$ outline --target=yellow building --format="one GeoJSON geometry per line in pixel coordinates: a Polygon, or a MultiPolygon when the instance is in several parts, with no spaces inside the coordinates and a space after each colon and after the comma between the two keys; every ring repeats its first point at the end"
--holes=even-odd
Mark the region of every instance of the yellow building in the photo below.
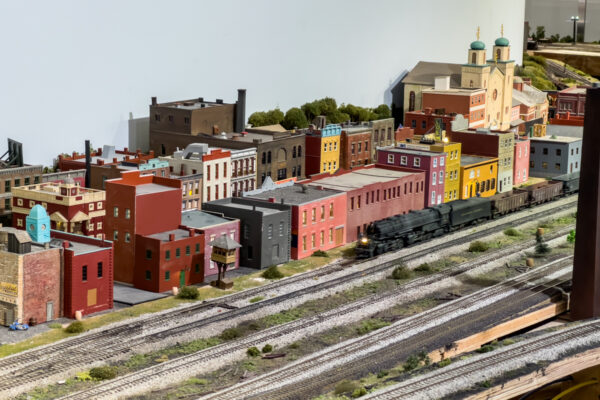
{"type": "Polygon", "coordinates": [[[334,124],[329,124],[320,130],[320,160],[319,173],[328,173],[333,174],[340,167],[340,147],[341,129],[340,125],[334,124]]]}
{"type": "Polygon", "coordinates": [[[462,155],[460,161],[460,199],[467,199],[473,197],[488,197],[496,195],[498,163],[498,159],[494,158],[470,155],[462,155]]]}

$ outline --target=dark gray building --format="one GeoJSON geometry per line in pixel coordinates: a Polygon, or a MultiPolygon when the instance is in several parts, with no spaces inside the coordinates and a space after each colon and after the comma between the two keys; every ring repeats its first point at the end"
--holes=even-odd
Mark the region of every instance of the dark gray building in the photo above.
{"type": "Polygon", "coordinates": [[[222,213],[226,217],[240,219],[241,226],[240,242],[243,246],[240,250],[240,265],[247,267],[261,269],[274,265],[287,262],[290,258],[291,228],[291,206],[277,203],[272,203],[244,198],[227,198],[202,204],[202,210],[222,213]]]}
{"type": "Polygon", "coordinates": [[[543,137],[531,137],[530,162],[530,176],[547,178],[570,173],[579,172],[581,167],[581,155],[582,139],[577,137],[555,136],[547,136],[543,137]]]}

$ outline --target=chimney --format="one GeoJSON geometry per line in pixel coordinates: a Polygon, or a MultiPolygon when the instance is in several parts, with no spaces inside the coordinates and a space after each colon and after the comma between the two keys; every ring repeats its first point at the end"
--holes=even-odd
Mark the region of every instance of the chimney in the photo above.
{"type": "Polygon", "coordinates": [[[117,158],[113,158],[113,163],[117,163],[117,158]]]}
{"type": "Polygon", "coordinates": [[[156,106],[157,104],[157,97],[153,96],[154,97],[151,97],[152,106],[156,106]]]}
{"type": "Polygon", "coordinates": [[[124,153],[128,153],[129,151],[128,147],[125,147],[124,149],[124,153]]]}
{"type": "Polygon", "coordinates": [[[90,187],[91,164],[91,151],[90,147],[91,145],[89,140],[85,140],[85,167],[86,171],[85,182],[85,187],[88,188],[90,187]]]}
{"type": "Polygon", "coordinates": [[[270,197],[268,200],[268,202],[272,203],[276,203],[276,198],[274,197],[270,197]]]}
{"type": "Polygon", "coordinates": [[[235,111],[235,115],[234,128],[235,132],[241,132],[244,130],[246,121],[245,113],[246,105],[246,89],[238,89],[238,99],[236,103],[235,111]]]}
{"type": "Polygon", "coordinates": [[[170,235],[169,233],[169,241],[171,242],[175,241],[175,234],[171,233],[170,235]]]}
{"type": "Polygon", "coordinates": [[[149,151],[149,156],[152,158],[154,158],[154,151],[152,150],[149,151]]]}
{"type": "Polygon", "coordinates": [[[435,90],[446,91],[450,89],[450,76],[441,76],[439,77],[435,77],[434,86],[435,90]]]}
{"type": "MultiPolygon", "coordinates": [[[[97,160],[97,165],[104,165],[104,160],[100,159],[97,160]]],[[[86,172],[86,182],[87,180],[87,170],[86,172]]]]}
{"type": "Polygon", "coordinates": [[[219,104],[223,104],[223,99],[216,99],[216,103],[219,104]]]}
{"type": "Polygon", "coordinates": [[[199,97],[198,100],[199,103],[203,103],[204,102],[204,98],[203,97],[199,97]]]}
{"type": "Polygon", "coordinates": [[[281,198],[280,202],[281,204],[285,204],[284,199],[285,198],[281,198]]]}
{"type": "Polygon", "coordinates": [[[68,241],[64,240],[62,243],[62,247],[66,249],[70,247],[70,243],[68,241]]]}
{"type": "Polygon", "coordinates": [[[256,205],[252,205],[252,210],[255,211],[256,211],[256,205]]]}
{"type": "Polygon", "coordinates": [[[191,228],[188,229],[189,233],[189,237],[195,237],[195,230],[191,228]]]}
{"type": "Polygon", "coordinates": [[[432,109],[431,107],[428,107],[424,109],[424,114],[429,115],[431,115],[433,110],[432,109]]]}

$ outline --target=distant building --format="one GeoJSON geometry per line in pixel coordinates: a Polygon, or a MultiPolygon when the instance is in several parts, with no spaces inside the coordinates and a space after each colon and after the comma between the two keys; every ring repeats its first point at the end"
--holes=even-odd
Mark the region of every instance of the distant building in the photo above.
{"type": "Polygon", "coordinates": [[[386,118],[384,119],[374,120],[367,123],[362,123],[369,126],[372,130],[371,160],[376,160],[376,151],[377,147],[391,146],[395,144],[395,130],[394,118],[386,118]]]}
{"type": "Polygon", "coordinates": [[[497,192],[496,188],[498,164],[497,158],[463,154],[461,158],[460,182],[461,186],[460,199],[466,199],[474,197],[486,197],[493,196],[497,192]]]}
{"type": "MultiPolygon", "coordinates": [[[[306,175],[318,174],[327,172],[331,174],[335,172],[340,167],[340,143],[341,129],[340,125],[334,124],[329,124],[321,128],[316,128],[312,126],[303,132],[306,134],[306,153],[305,157],[306,175]]],[[[278,176],[278,180],[282,179],[278,176]]]]}
{"type": "Polygon", "coordinates": [[[178,147],[184,147],[191,143],[200,142],[194,138],[202,134],[210,135],[221,132],[244,132],[246,121],[245,115],[246,89],[238,89],[238,97],[236,103],[224,103],[222,99],[217,99],[213,102],[207,101],[202,97],[186,100],[163,103],[158,103],[156,97],[153,97],[149,112],[150,116],[149,140],[150,148],[160,155],[168,155],[176,151],[178,147]]]}
{"type": "Polygon", "coordinates": [[[528,137],[515,137],[514,154],[513,186],[518,186],[526,182],[529,178],[529,171],[530,149],[530,141],[528,137]]]}
{"type": "Polygon", "coordinates": [[[542,177],[551,177],[571,173],[579,172],[581,167],[581,153],[582,139],[574,137],[552,136],[546,137],[530,137],[531,143],[529,173],[531,176],[542,177]]]}
{"type": "Polygon", "coordinates": [[[47,210],[51,221],[51,229],[93,237],[102,238],[105,231],[104,220],[106,213],[105,207],[106,195],[102,190],[89,189],[76,185],[72,178],[67,178],[64,183],[44,183],[13,188],[13,226],[22,230],[26,229],[25,219],[35,205],[40,205],[47,210]]]}
{"type": "Polygon", "coordinates": [[[372,132],[372,128],[367,126],[349,126],[343,125],[341,131],[340,154],[340,168],[348,170],[357,166],[363,166],[371,163],[372,132]]]}
{"type": "Polygon", "coordinates": [[[289,261],[290,257],[291,229],[291,205],[273,203],[241,197],[218,200],[203,204],[204,210],[221,213],[226,217],[239,219],[241,226],[240,242],[243,246],[240,250],[240,265],[247,267],[261,269],[289,261]]]}
{"type": "Polygon", "coordinates": [[[426,172],[406,172],[390,167],[378,167],[372,165],[365,167],[358,167],[350,171],[340,171],[332,176],[322,177],[315,177],[308,185],[346,192],[347,227],[346,232],[346,243],[355,242],[362,234],[366,234],[367,227],[371,222],[399,214],[405,214],[412,210],[421,210],[424,206],[424,191],[418,189],[423,187],[426,172]]]}
{"type": "Polygon", "coordinates": [[[48,173],[44,173],[41,178],[41,182],[44,183],[52,182],[55,183],[64,183],[70,177],[76,184],[80,186],[85,187],[85,183],[86,169],[80,169],[76,170],[63,171],[48,173]]]}
{"type": "Polygon", "coordinates": [[[530,132],[534,124],[546,124],[548,120],[549,110],[549,102],[546,93],[524,82],[521,77],[515,77],[512,92],[512,101],[513,107],[519,105],[519,119],[511,122],[511,126],[518,126],[519,132],[530,132]]]}
{"type": "MultiPolygon", "coordinates": [[[[480,89],[449,88],[449,76],[444,79],[436,79],[437,85],[432,89],[422,91],[424,110],[435,110],[435,114],[463,114],[469,121],[469,128],[481,128],[489,124],[489,120],[486,124],[486,90],[480,89]]],[[[421,126],[417,132],[423,132],[428,128],[425,120],[421,119],[421,126]]],[[[416,129],[414,114],[411,114],[411,118],[409,127],[416,129]]]]}
{"type": "Polygon", "coordinates": [[[556,108],[556,114],[561,117],[569,114],[572,116],[585,116],[585,107],[586,93],[587,89],[584,87],[571,87],[566,89],[562,90],[557,93],[556,108]]]}
{"type": "Polygon", "coordinates": [[[256,189],[256,148],[249,148],[247,149],[231,150],[231,165],[232,169],[231,178],[231,187],[230,192],[232,197],[240,197],[243,192],[256,189]]]}
{"type": "Polygon", "coordinates": [[[318,250],[326,251],[345,244],[346,232],[346,193],[327,189],[303,185],[295,185],[291,182],[276,187],[268,180],[268,184],[259,189],[244,194],[245,197],[276,203],[291,205],[292,219],[291,259],[301,259],[309,256],[318,250]]]}

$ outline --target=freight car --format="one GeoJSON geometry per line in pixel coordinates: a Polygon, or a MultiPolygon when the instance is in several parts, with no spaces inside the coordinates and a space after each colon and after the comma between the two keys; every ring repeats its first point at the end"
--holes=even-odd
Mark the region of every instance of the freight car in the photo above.
{"type": "Polygon", "coordinates": [[[425,240],[471,225],[534,205],[553,200],[562,195],[569,195],[579,190],[579,173],[561,176],[552,181],[543,182],[510,192],[496,195],[488,198],[473,198],[465,200],[458,200],[405,214],[398,215],[377,221],[369,225],[366,236],[359,239],[356,248],[356,258],[369,258],[390,251],[400,249],[416,242],[425,240]]]}

